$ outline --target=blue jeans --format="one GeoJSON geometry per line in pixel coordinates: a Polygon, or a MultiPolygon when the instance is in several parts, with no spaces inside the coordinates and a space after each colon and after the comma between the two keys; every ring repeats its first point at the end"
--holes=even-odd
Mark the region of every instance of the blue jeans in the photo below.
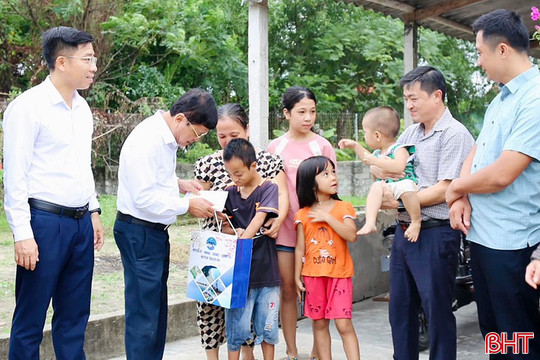
{"type": "Polygon", "coordinates": [[[225,309],[225,322],[227,342],[229,351],[236,351],[240,350],[242,344],[247,340],[252,338],[251,331],[252,322],[255,335],[255,344],[258,345],[264,342],[273,345],[277,344],[279,340],[278,331],[278,320],[280,297],[280,286],[270,287],[254,288],[249,290],[247,301],[245,308],[233,309],[225,309]]]}

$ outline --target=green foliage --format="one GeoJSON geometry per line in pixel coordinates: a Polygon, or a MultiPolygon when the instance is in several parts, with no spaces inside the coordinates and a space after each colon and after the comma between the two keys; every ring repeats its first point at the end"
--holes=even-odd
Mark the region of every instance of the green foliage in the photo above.
{"type": "Polygon", "coordinates": [[[397,83],[402,67],[403,30],[400,22],[343,2],[310,0],[306,1],[295,0],[286,2],[278,2],[270,7],[271,26],[270,37],[271,107],[279,108],[279,100],[283,90],[289,86],[297,84],[309,87],[317,94],[319,112],[346,111],[363,113],[373,106],[384,104],[395,106],[402,98],[396,96],[399,90],[397,83]]]}
{"type": "Polygon", "coordinates": [[[272,132],[272,133],[274,137],[275,138],[279,137],[285,134],[287,132],[279,129],[274,129],[272,132]]]}
{"type": "MultiPolygon", "coordinates": [[[[91,106],[114,112],[149,114],[160,108],[167,108],[186,88],[201,87],[211,91],[218,103],[235,102],[246,104],[248,99],[247,62],[248,40],[248,5],[240,0],[123,0],[111,2],[106,0],[65,0],[43,1],[0,0],[0,37],[3,41],[0,51],[0,92],[7,94],[25,90],[43,79],[48,72],[41,60],[40,37],[42,32],[52,26],[63,25],[74,26],[90,32],[95,36],[94,48],[99,59],[96,81],[91,90],[83,92],[91,106]]],[[[364,113],[373,106],[388,105],[399,110],[403,109],[402,91],[398,83],[403,71],[403,22],[341,1],[327,0],[269,0],[270,17],[269,32],[270,111],[281,110],[280,99],[286,87],[297,84],[309,87],[317,94],[319,112],[364,113]]],[[[433,64],[442,70],[449,82],[448,104],[451,110],[472,132],[476,133],[487,103],[493,95],[487,82],[477,80],[482,78],[475,66],[474,45],[423,28],[420,32],[419,46],[420,64],[433,64]]],[[[332,126],[324,125],[323,131],[335,126],[334,139],[342,138],[348,120],[340,117],[332,126]]],[[[216,141],[205,140],[214,146],[216,141]]]]}
{"type": "MultiPolygon", "coordinates": [[[[101,79],[110,83],[118,89],[133,88],[133,78],[138,72],[145,71],[143,67],[152,68],[164,76],[158,79],[165,85],[160,89],[140,87],[145,97],[155,93],[165,97],[164,92],[172,92],[176,97],[185,89],[200,87],[211,90],[219,103],[241,100],[247,98],[247,8],[225,0],[204,1],[198,0],[133,0],[124,5],[122,14],[110,17],[102,26],[104,33],[110,37],[113,50],[117,54],[116,62],[101,79]]],[[[155,73],[148,80],[156,79],[155,73]]],[[[130,93],[136,97],[138,93],[130,93]]]]}
{"type": "Polygon", "coordinates": [[[200,158],[207,155],[211,154],[215,151],[207,144],[200,142],[198,142],[181,152],[178,158],[178,162],[183,162],[193,164],[200,158]]]}
{"type": "Polygon", "coordinates": [[[454,116],[464,124],[475,137],[478,135],[487,103],[492,100],[495,95],[491,90],[491,84],[486,81],[481,81],[476,67],[472,65],[476,60],[476,52],[474,44],[453,38],[422,28],[419,33],[419,64],[428,64],[436,67],[442,71],[447,82],[447,104],[454,116]]]}
{"type": "Polygon", "coordinates": [[[352,161],[356,159],[356,155],[354,151],[350,149],[335,149],[337,161],[352,161]]]}
{"type": "Polygon", "coordinates": [[[8,94],[8,101],[12,101],[13,100],[19,95],[22,93],[22,90],[19,88],[15,86],[12,86],[8,94]]]}
{"type": "Polygon", "coordinates": [[[126,79],[123,90],[124,94],[130,99],[135,101],[142,98],[158,98],[162,99],[162,103],[168,108],[184,91],[183,89],[174,86],[168,81],[166,79],[164,74],[154,67],[149,67],[145,65],[141,65],[134,74],[126,79]]]}

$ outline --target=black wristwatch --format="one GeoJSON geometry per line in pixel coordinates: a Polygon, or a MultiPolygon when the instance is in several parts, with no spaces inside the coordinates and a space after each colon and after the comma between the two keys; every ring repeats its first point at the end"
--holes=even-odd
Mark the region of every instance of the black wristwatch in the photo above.
{"type": "Polygon", "coordinates": [[[97,212],[100,216],[102,212],[101,208],[98,207],[98,208],[90,210],[89,211],[90,214],[97,212]]]}
{"type": "Polygon", "coordinates": [[[406,210],[406,209],[402,201],[403,200],[398,199],[398,204],[397,211],[400,212],[405,212],[406,210]]]}

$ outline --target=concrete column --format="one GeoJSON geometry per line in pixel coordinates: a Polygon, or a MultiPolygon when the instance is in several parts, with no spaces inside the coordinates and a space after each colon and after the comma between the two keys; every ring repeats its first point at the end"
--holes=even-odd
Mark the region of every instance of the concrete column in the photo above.
{"type": "Polygon", "coordinates": [[[250,129],[250,140],[255,147],[266,148],[268,141],[268,120],[269,116],[268,73],[268,23],[269,19],[268,10],[268,0],[249,0],[248,52],[249,107],[250,129]]]}
{"type": "MultiPolygon", "coordinates": [[[[410,71],[417,67],[418,58],[417,53],[418,48],[417,39],[417,31],[418,25],[414,21],[409,23],[404,23],[404,74],[406,74],[410,71]]],[[[404,115],[405,127],[407,127],[413,123],[412,119],[409,112],[406,108],[406,104],[404,104],[404,115]]]]}

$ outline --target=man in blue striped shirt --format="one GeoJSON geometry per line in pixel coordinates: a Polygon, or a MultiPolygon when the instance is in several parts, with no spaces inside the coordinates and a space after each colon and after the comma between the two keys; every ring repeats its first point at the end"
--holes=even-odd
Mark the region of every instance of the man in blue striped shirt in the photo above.
{"type": "Polygon", "coordinates": [[[487,109],[482,130],[473,149],[465,161],[459,178],[453,181],[446,192],[446,199],[451,207],[450,216],[453,227],[466,233],[471,243],[471,258],[480,326],[483,336],[493,332],[499,335],[504,331],[510,340],[515,332],[534,332],[535,338],[529,340],[528,356],[522,347],[513,350],[524,354],[501,354],[491,355],[491,359],[540,359],[540,336],[539,293],[524,281],[525,270],[533,251],[540,239],[540,74],[538,68],[532,65],[528,57],[529,34],[522,20],[516,12],[507,10],[496,10],[477,19],[473,26],[476,37],[476,45],[479,56],[478,63],[490,79],[499,83],[501,90],[487,109]]]}

